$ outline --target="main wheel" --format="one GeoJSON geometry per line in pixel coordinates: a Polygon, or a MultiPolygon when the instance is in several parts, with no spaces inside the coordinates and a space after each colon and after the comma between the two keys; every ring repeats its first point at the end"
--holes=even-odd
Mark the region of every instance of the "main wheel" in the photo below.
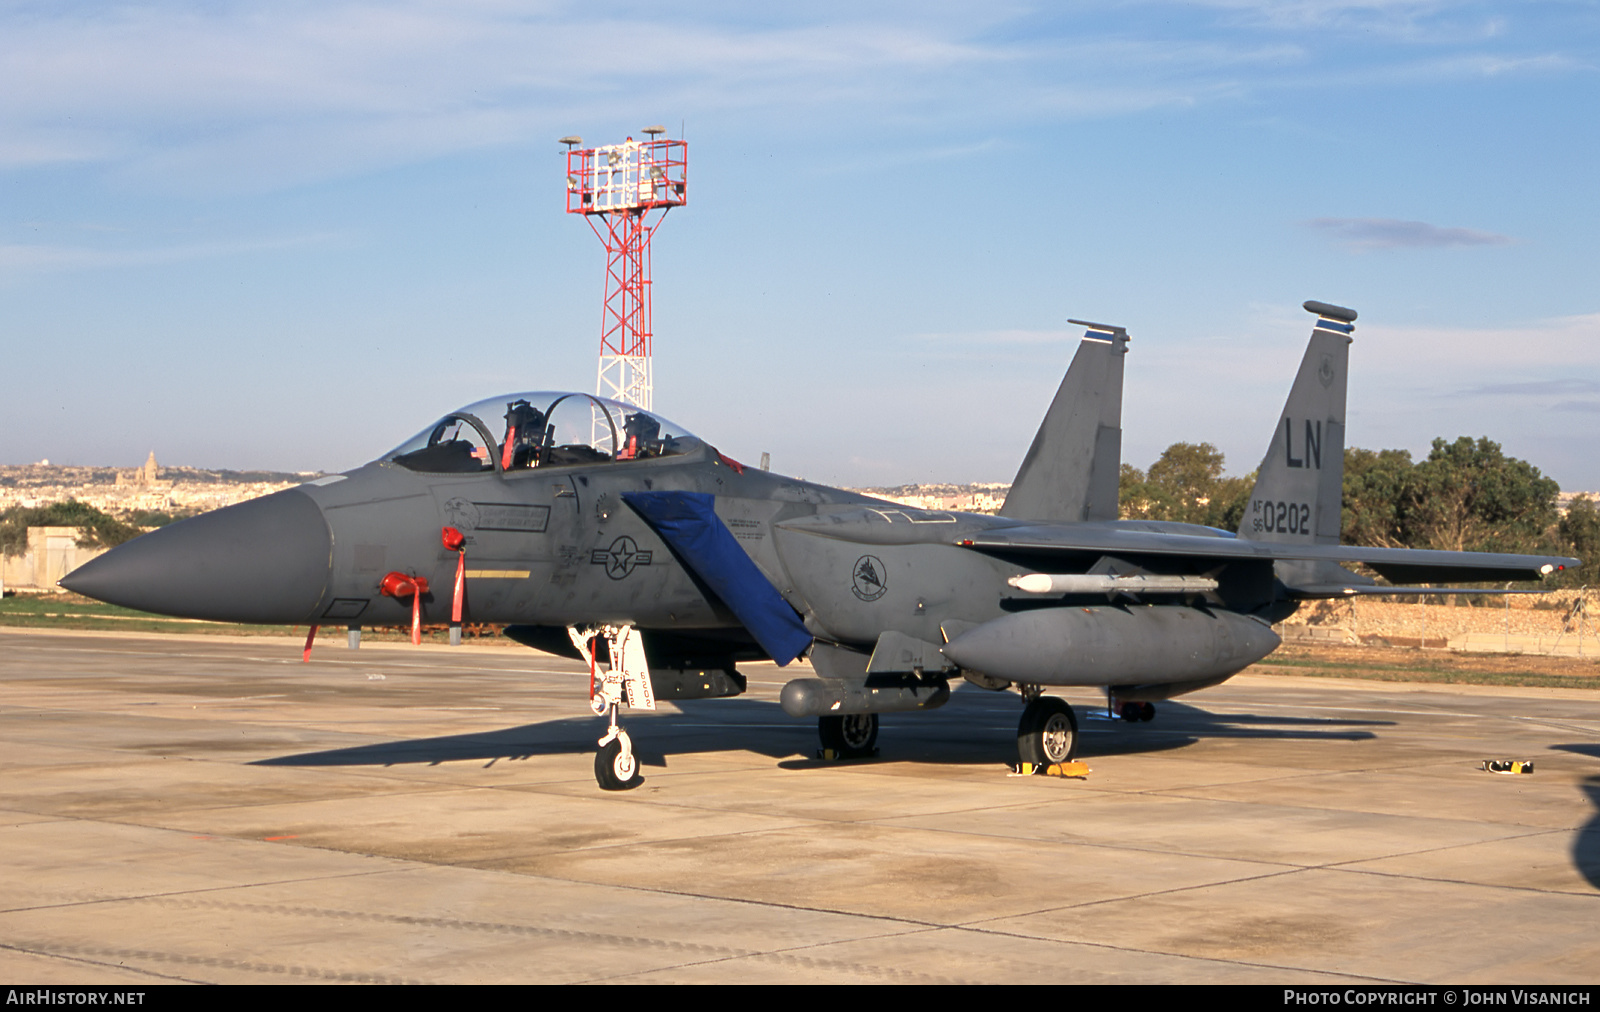
{"type": "Polygon", "coordinates": [[[631,749],[625,751],[621,739],[613,739],[598,750],[595,757],[595,777],[601,789],[615,791],[631,789],[642,783],[638,760],[631,749]]]}
{"type": "Polygon", "coordinates": [[[1040,696],[1025,707],[1018,731],[1018,751],[1021,762],[1039,765],[1053,765],[1071,761],[1075,754],[1078,732],[1076,718],[1070,705],[1056,697],[1040,696]]]}
{"type": "Polygon", "coordinates": [[[879,724],[878,715],[874,713],[837,716],[823,716],[819,718],[819,735],[823,749],[831,751],[836,758],[859,758],[873,755],[879,724]]]}

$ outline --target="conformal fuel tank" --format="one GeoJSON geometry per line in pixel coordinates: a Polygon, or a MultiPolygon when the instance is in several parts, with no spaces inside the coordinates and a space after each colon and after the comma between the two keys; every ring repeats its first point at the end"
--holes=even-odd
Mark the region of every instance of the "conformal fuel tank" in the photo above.
{"type": "Polygon", "coordinates": [[[1109,606],[1036,609],[994,619],[959,634],[942,649],[944,654],[963,668],[1022,683],[1045,685],[1115,685],[1124,683],[1189,681],[1228,675],[1270,654],[1281,640],[1263,621],[1235,613],[1172,605],[1109,606]]]}

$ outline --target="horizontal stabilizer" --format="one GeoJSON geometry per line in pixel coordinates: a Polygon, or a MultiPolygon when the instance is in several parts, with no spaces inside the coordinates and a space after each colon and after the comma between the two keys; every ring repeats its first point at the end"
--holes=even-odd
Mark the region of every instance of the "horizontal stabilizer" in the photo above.
{"type": "MultiPolygon", "coordinates": [[[[1513,561],[1518,556],[1506,556],[1484,553],[1440,553],[1447,555],[1458,555],[1464,557],[1461,562],[1446,562],[1442,564],[1427,561],[1416,563],[1380,559],[1361,560],[1381,576],[1395,584],[1451,582],[1500,582],[1530,579],[1524,566],[1513,561]]],[[[1553,568],[1540,575],[1546,575],[1558,568],[1582,564],[1576,559],[1559,559],[1553,568]]]]}
{"type": "Polygon", "coordinates": [[[1389,596],[1456,595],[1489,596],[1545,593],[1544,588],[1463,588],[1428,586],[1399,586],[1368,584],[1318,584],[1285,588],[1285,596],[1292,600],[1308,600],[1362,596],[1389,596]]]}
{"type": "Polygon", "coordinates": [[[625,492],[621,498],[644,519],[685,567],[706,583],[780,667],[791,662],[811,644],[812,638],[799,616],[762,573],[715,512],[712,494],[688,492],[625,492]]]}

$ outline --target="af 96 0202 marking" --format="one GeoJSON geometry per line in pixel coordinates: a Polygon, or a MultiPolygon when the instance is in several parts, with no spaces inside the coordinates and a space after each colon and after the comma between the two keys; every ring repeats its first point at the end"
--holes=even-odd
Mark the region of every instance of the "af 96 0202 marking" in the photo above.
{"type": "Polygon", "coordinates": [[[1251,511],[1253,515],[1252,530],[1259,532],[1271,532],[1310,536],[1312,532],[1311,509],[1308,503],[1262,500],[1252,500],[1251,511]]]}

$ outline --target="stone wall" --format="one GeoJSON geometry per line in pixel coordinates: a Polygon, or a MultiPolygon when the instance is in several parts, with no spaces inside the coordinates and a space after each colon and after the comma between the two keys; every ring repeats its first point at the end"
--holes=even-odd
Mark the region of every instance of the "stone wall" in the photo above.
{"type": "Polygon", "coordinates": [[[56,584],[64,575],[105,552],[104,548],[81,548],[75,543],[82,534],[80,527],[28,527],[26,549],[21,555],[4,557],[0,562],[0,586],[6,589],[57,590],[56,584]]]}
{"type": "Polygon", "coordinates": [[[1529,653],[1600,657],[1600,591],[1563,590],[1547,594],[1478,598],[1478,605],[1439,603],[1442,598],[1410,599],[1353,598],[1305,603],[1291,619],[1275,627],[1287,642],[1357,644],[1367,643],[1480,652],[1529,653]]]}

